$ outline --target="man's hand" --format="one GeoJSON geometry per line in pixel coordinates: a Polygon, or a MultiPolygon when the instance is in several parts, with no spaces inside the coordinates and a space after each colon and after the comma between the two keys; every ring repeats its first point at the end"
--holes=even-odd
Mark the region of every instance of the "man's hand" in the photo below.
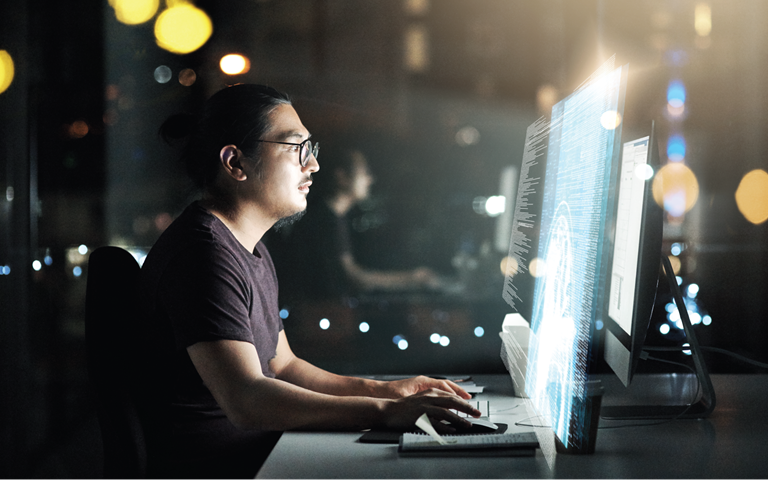
{"type": "Polygon", "coordinates": [[[385,415],[386,427],[401,430],[407,430],[413,428],[417,419],[423,414],[427,414],[436,430],[440,433],[453,433],[457,428],[444,424],[443,420],[455,425],[471,426],[470,422],[450,410],[455,410],[463,412],[478,418],[481,412],[471,406],[459,396],[439,389],[433,388],[390,402],[386,408],[385,415]]]}
{"type": "Polygon", "coordinates": [[[411,378],[402,380],[386,382],[382,384],[382,390],[378,396],[382,398],[389,398],[396,399],[411,396],[418,393],[433,390],[437,390],[456,395],[464,399],[470,399],[471,395],[454,382],[447,380],[434,379],[426,376],[418,376],[411,378]]]}

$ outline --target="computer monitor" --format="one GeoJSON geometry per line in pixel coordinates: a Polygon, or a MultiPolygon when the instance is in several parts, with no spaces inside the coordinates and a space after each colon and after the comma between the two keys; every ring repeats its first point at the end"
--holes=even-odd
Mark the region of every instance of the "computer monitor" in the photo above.
{"type": "Polygon", "coordinates": [[[578,450],[587,439],[585,435],[589,416],[586,401],[588,376],[593,361],[594,349],[592,343],[596,321],[602,314],[608,238],[614,213],[621,129],[628,65],[599,74],[553,107],[549,130],[538,241],[538,251],[529,271],[536,277],[530,322],[531,331],[526,370],[526,393],[537,412],[552,429],[564,446],[578,450]]]}
{"type": "Polygon", "coordinates": [[[639,361],[644,356],[645,342],[659,285],[660,266],[679,309],[695,367],[694,371],[700,386],[700,396],[692,402],[675,405],[642,405],[604,406],[601,413],[602,418],[614,419],[701,418],[712,412],[715,405],[715,394],[670,262],[662,255],[663,211],[653,198],[652,179],[660,165],[655,129],[652,122],[650,135],[624,143],[622,151],[621,172],[616,200],[613,234],[609,239],[610,261],[608,295],[603,317],[605,327],[603,357],[625,386],[629,386],[637,370],[639,361]]]}
{"type": "Polygon", "coordinates": [[[605,327],[603,357],[625,386],[629,386],[639,361],[654,306],[658,284],[663,232],[663,211],[653,199],[651,181],[659,165],[658,149],[655,132],[651,131],[649,136],[623,143],[616,212],[612,237],[609,242],[611,252],[608,294],[603,320],[605,327]]]}

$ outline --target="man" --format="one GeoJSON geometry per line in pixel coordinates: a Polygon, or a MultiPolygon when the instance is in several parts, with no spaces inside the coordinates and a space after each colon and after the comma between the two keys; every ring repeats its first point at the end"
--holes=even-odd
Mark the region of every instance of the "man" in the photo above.
{"type": "Polygon", "coordinates": [[[386,382],[334,375],[296,357],[292,352],[278,314],[276,275],[270,256],[260,239],[274,224],[304,211],[313,173],[319,170],[318,150],[287,96],[271,88],[253,85],[235,85],[210,97],[196,123],[183,116],[170,119],[161,130],[168,136],[191,133],[184,156],[190,174],[203,191],[202,200],[195,202],[166,230],[150,252],[142,269],[142,287],[146,301],[148,342],[145,371],[153,391],[147,394],[153,425],[148,429],[149,471],[152,476],[241,477],[254,476],[277,438],[272,432],[294,429],[355,430],[372,427],[411,428],[420,414],[427,413],[440,431],[450,431],[440,420],[463,426],[469,425],[449,408],[477,416],[479,412],[465,402],[470,396],[455,383],[422,377],[386,382]]]}
{"type": "Polygon", "coordinates": [[[337,299],[357,292],[426,289],[436,288],[441,284],[438,276],[429,269],[421,267],[410,270],[380,270],[368,268],[357,262],[352,252],[348,215],[352,208],[369,198],[371,186],[374,180],[369,168],[367,159],[361,151],[353,148],[334,152],[324,156],[325,174],[319,191],[313,192],[306,217],[289,231],[286,251],[280,254],[277,273],[289,281],[288,289],[283,291],[289,303],[297,297],[301,300],[311,296],[317,299],[337,299]]]}

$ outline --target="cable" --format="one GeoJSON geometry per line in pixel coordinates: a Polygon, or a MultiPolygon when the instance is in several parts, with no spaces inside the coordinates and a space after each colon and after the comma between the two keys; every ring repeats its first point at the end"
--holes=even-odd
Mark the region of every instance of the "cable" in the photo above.
{"type": "MultiPolygon", "coordinates": [[[[650,423],[632,424],[627,424],[611,426],[599,426],[598,429],[612,429],[636,427],[640,427],[653,426],[665,424],[679,419],[686,414],[693,404],[691,401],[684,410],[674,417],[657,422],[650,423]]],[[[691,371],[695,375],[695,370],[691,367],[683,363],[671,361],[645,355],[643,359],[665,363],[683,367],[691,371]]],[[[701,392],[701,382],[697,381],[697,389],[694,398],[694,402],[701,392]]],[[[618,420],[616,421],[627,420],[631,420],[629,419],[603,419],[609,421],[618,420]]]]}
{"type": "MultiPolygon", "coordinates": [[[[713,352],[727,355],[749,364],[756,366],[760,368],[768,369],[768,364],[760,362],[730,351],[716,347],[700,346],[700,349],[704,351],[711,351],[713,352]]],[[[682,346],[677,346],[675,347],[645,347],[644,351],[667,351],[674,352],[690,350],[690,346],[686,347],[682,346]]]]}

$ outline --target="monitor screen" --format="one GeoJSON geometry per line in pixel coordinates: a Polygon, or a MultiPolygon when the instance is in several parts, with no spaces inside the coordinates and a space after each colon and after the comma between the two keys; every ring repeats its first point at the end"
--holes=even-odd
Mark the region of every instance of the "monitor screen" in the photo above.
{"type": "Polygon", "coordinates": [[[658,166],[658,149],[653,131],[650,136],[627,142],[623,144],[617,208],[616,212],[607,307],[604,358],[625,386],[629,384],[636,368],[649,324],[657,289],[660,260],[663,222],[661,209],[652,198],[651,185],[654,171],[658,166]]]}
{"type": "Polygon", "coordinates": [[[536,277],[533,295],[529,352],[526,374],[526,393],[537,411],[551,427],[563,445],[578,448],[584,431],[586,385],[592,354],[592,344],[595,322],[602,314],[604,306],[603,292],[606,275],[607,238],[615,204],[615,184],[618,177],[619,146],[628,66],[624,66],[599,75],[553,107],[549,132],[537,253],[529,270],[536,277]]]}

